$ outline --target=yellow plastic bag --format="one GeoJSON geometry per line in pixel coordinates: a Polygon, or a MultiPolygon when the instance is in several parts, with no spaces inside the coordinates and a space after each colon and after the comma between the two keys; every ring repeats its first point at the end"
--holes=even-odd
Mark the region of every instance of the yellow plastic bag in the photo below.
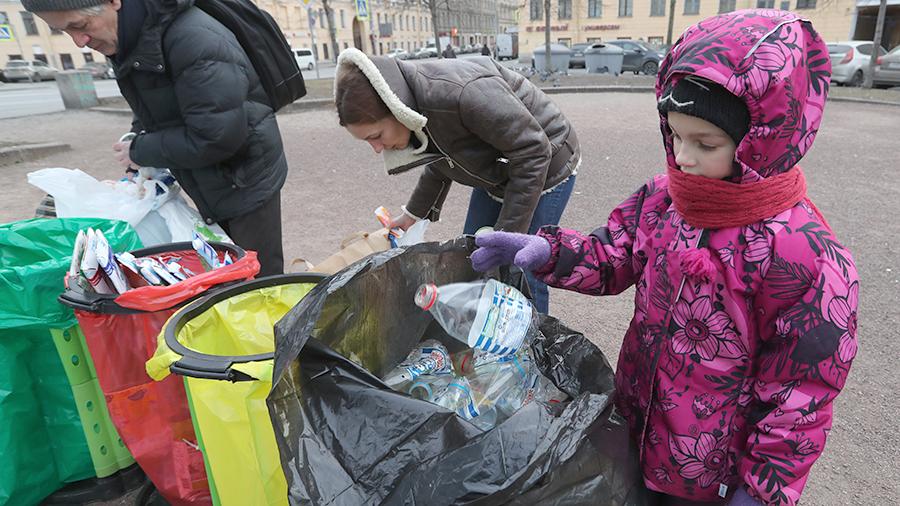
{"type": "MultiPolygon", "coordinates": [[[[245,380],[234,382],[184,376],[196,433],[203,452],[215,505],[287,505],[287,488],[265,399],[271,388],[273,360],[269,359],[231,364],[231,369],[246,375],[245,380]]],[[[164,339],[168,328],[173,327],[178,343],[206,358],[225,357],[241,357],[274,353],[274,325],[316,285],[309,275],[286,275],[248,282],[212,294],[187,306],[173,316],[159,335],[157,352],[146,364],[147,373],[155,380],[161,380],[170,374],[169,368],[184,356],[169,347],[164,339]],[[271,284],[280,280],[285,283],[257,288],[253,286],[271,284]]]]}

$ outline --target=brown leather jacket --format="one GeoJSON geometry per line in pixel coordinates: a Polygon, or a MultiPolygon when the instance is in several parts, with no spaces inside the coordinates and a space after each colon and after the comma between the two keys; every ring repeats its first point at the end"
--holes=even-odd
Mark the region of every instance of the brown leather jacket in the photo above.
{"type": "Polygon", "coordinates": [[[522,76],[485,57],[464,59],[417,62],[380,57],[371,57],[390,88],[404,104],[427,118],[425,129],[429,142],[426,154],[401,165],[388,167],[388,173],[394,174],[425,165],[425,169],[407,205],[407,211],[415,216],[436,221],[452,181],[473,187],[480,187],[504,202],[495,229],[517,232],[526,232],[542,192],[555,186],[570,176],[580,160],[580,148],[574,129],[559,109],[543,92],[522,76]]]}

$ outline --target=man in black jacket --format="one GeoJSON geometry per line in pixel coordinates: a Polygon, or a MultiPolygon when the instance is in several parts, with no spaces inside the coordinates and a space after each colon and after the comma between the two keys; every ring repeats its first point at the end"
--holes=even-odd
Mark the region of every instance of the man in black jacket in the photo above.
{"type": "Polygon", "coordinates": [[[51,27],[67,32],[79,47],[89,47],[114,59],[119,87],[135,116],[133,131],[138,134],[132,141],[114,145],[122,164],[169,168],[196,205],[207,223],[218,222],[239,246],[259,252],[261,275],[283,273],[280,192],[287,174],[287,165],[275,114],[251,62],[229,29],[186,0],[22,0],[23,6],[46,21],[51,27]]]}

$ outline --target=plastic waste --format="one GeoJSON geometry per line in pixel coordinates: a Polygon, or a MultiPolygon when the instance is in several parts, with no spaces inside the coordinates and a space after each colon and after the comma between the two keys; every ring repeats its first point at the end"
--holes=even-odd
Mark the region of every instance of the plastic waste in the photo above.
{"type": "Polygon", "coordinates": [[[423,375],[412,382],[408,390],[408,394],[414,398],[427,401],[433,403],[434,399],[445,391],[451,382],[457,379],[451,374],[443,374],[441,375],[423,375]]]}
{"type": "Polygon", "coordinates": [[[201,261],[203,268],[207,271],[213,270],[220,266],[217,253],[215,251],[199,234],[195,233],[191,242],[194,250],[196,251],[201,261]]]}
{"type": "Polygon", "coordinates": [[[524,295],[513,287],[493,279],[443,285],[439,287],[433,283],[427,283],[420,286],[415,296],[415,304],[428,311],[448,334],[472,347],[497,355],[508,355],[516,353],[526,341],[530,342],[538,332],[538,313],[524,295]]]}
{"type": "Polygon", "coordinates": [[[384,377],[383,381],[392,388],[403,391],[422,375],[430,375],[449,374],[451,370],[449,352],[442,344],[434,340],[427,340],[411,351],[406,360],[384,377]]]}

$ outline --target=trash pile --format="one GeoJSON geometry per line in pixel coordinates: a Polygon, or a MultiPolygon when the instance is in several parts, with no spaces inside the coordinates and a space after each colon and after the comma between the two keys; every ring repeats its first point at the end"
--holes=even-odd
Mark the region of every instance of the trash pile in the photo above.
{"type": "Polygon", "coordinates": [[[483,430],[489,430],[532,401],[559,403],[569,398],[536,370],[528,344],[539,331],[538,314],[522,293],[510,286],[493,279],[448,284],[439,287],[432,283],[422,285],[416,293],[415,302],[422,309],[428,311],[449,335],[467,344],[469,348],[451,355],[446,347],[435,339],[427,339],[414,348],[403,362],[382,379],[393,389],[451,410],[483,430]]]}
{"type": "MultiPolygon", "coordinates": [[[[136,257],[128,252],[114,253],[102,231],[89,228],[79,232],[76,238],[70,266],[66,278],[66,287],[78,287],[87,293],[108,294],[122,294],[134,288],[145,286],[170,286],[185,280],[198,274],[182,263],[182,257],[172,253],[164,253],[152,256],[136,257]]],[[[221,258],[210,244],[195,232],[191,245],[196,253],[205,272],[232,264],[233,260],[226,250],[221,258]]]]}

